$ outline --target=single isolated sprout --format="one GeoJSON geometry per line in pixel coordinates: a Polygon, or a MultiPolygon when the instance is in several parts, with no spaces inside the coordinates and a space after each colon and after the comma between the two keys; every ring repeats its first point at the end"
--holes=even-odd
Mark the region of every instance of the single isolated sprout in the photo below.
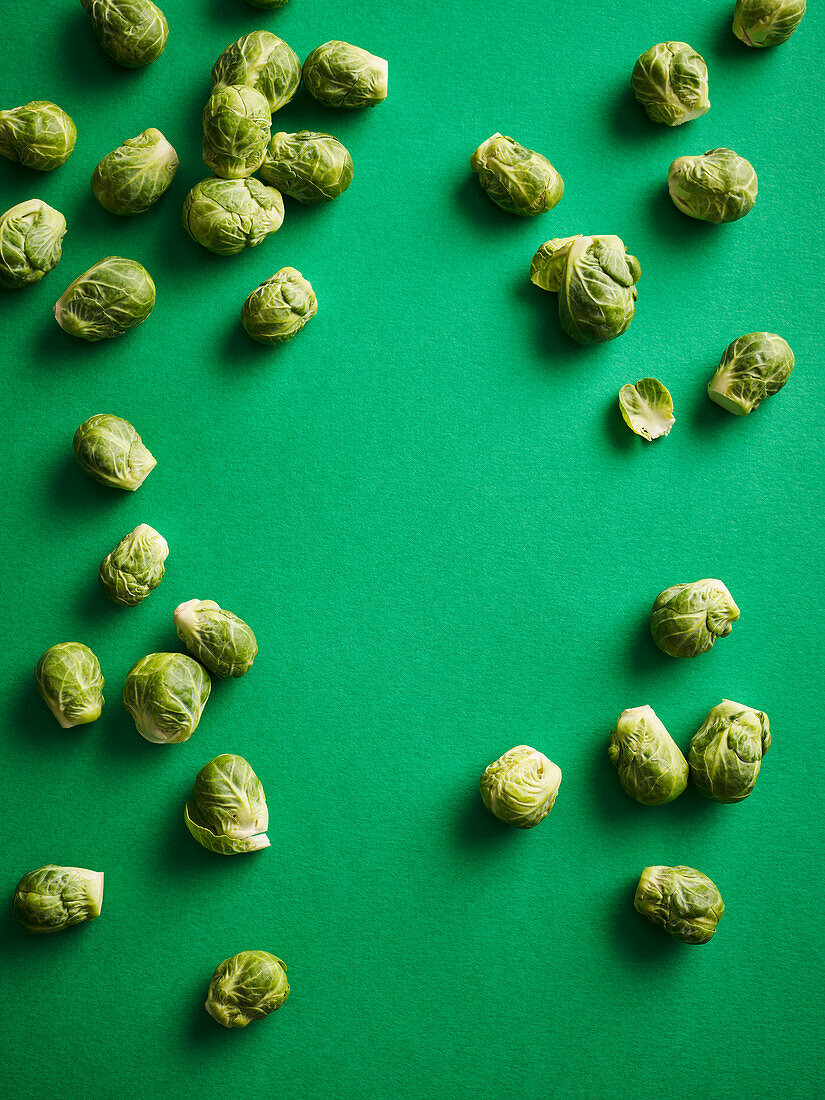
{"type": "Polygon", "coordinates": [[[278,271],[249,295],[243,304],[241,318],[244,329],[256,341],[266,344],[279,344],[293,338],[317,312],[317,301],[311,285],[295,268],[285,267],[278,271]]]}
{"type": "Polygon", "coordinates": [[[156,460],[144,445],[140,436],[128,421],[112,414],[96,414],[85,421],[76,431],[73,442],[73,456],[83,470],[100,483],[132,492],[140,487],[147,476],[156,467],[156,460]]]}
{"type": "Polygon", "coordinates": [[[775,333],[755,332],[741,336],[728,346],[717,369],[708,385],[708,395],[712,401],[735,415],[747,415],[767,398],[773,396],[783,388],[794,368],[794,354],[786,341],[775,333]]]}
{"type": "Polygon", "coordinates": [[[749,47],[763,48],[783,44],[791,37],[799,25],[806,11],[806,0],[737,0],[735,8],[732,28],[735,35],[749,47]]]}
{"type": "Polygon", "coordinates": [[[254,88],[241,85],[221,86],[212,93],[203,111],[203,160],[216,176],[229,179],[245,178],[257,170],[263,162],[270,136],[271,114],[266,97],[254,88]]]}
{"type": "Polygon", "coordinates": [[[748,214],[756,201],[759,180],[751,163],[728,148],[710,150],[703,155],[679,157],[671,164],[668,174],[668,189],[673,202],[680,211],[693,218],[717,224],[738,220],[748,214]]]}
{"type": "Polygon", "coordinates": [[[184,200],[182,218],[185,229],[192,239],[209,250],[220,255],[233,255],[257,245],[280,228],[284,217],[284,205],[280,192],[252,177],[231,180],[212,177],[194,185],[184,200]]]}
{"type": "Polygon", "coordinates": [[[132,68],[142,67],[156,60],[165,49],[169,31],[167,21],[162,11],[150,0],[81,0],[82,6],[87,13],[101,47],[106,54],[120,66],[132,68]]]}
{"type": "Polygon", "coordinates": [[[211,690],[211,681],[204,669],[190,657],[179,653],[153,653],[139,660],[127,674],[123,698],[124,706],[133,716],[137,730],[144,739],[153,743],[166,744],[180,743],[188,740],[197,727],[211,690]]]}
{"type": "Polygon", "coordinates": [[[222,678],[243,676],[251,668],[258,650],[255,634],[245,622],[231,612],[221,609],[216,602],[193,599],[179,605],[173,613],[173,621],[179,636],[192,656],[201,662],[212,674],[222,678]]]}
{"type": "Polygon", "coordinates": [[[114,550],[103,560],[99,568],[99,578],[102,589],[111,600],[123,606],[135,606],[148,596],[161,582],[165,571],[164,566],[169,550],[167,542],[157,531],[147,524],[140,524],[118,544],[114,550]]]}
{"type": "Polygon", "coordinates": [[[242,1028],[255,1020],[262,1019],[282,1006],[288,997],[290,989],[286,976],[286,965],[279,958],[265,951],[244,951],[224,961],[216,968],[211,981],[205,1006],[208,1013],[221,1025],[228,1028],[242,1028]]]}
{"type": "Polygon", "coordinates": [[[92,342],[117,337],[146,320],[154,306],[156,293],[155,284],[146,269],[136,261],[111,255],[99,261],[71,283],[54,306],[55,318],[62,329],[72,335],[92,342]]]}
{"type": "Polygon", "coordinates": [[[697,870],[684,866],[650,866],[642,872],[634,898],[634,907],[653,924],[684,943],[693,944],[705,944],[712,938],[724,911],[724,904],[718,889],[708,877],[697,870]]]}
{"type": "Polygon", "coordinates": [[[328,106],[347,108],[372,107],[386,99],[388,84],[388,62],[360,48],[342,41],[332,40],[314,49],[304,61],[302,72],[304,86],[316,100],[328,106]]]}
{"type": "Polygon", "coordinates": [[[93,919],[100,916],[105,874],[82,868],[47,865],[25,874],[16,887],[13,900],[13,912],[20,924],[32,933],[50,934],[93,919]]]}
{"type": "Polygon", "coordinates": [[[66,221],[61,213],[39,199],[30,199],[15,205],[0,216],[0,289],[17,289],[37,282],[60,262],[62,251],[62,241],[66,231],[66,221]]]}
{"type": "Polygon", "coordinates": [[[706,113],[710,107],[708,95],[708,73],[705,60],[685,42],[664,42],[651,47],[637,59],[631,77],[631,86],[634,97],[642,104],[651,120],[671,127],[681,125],[706,113]]]}
{"type": "Polygon", "coordinates": [[[305,204],[323,203],[339,197],[350,186],[353,176],[353,161],[347,149],[332,135],[304,130],[293,134],[282,132],[274,134],[269,144],[265,158],[259,169],[259,175],[264,182],[278,188],[283,193],[305,204]]]}
{"type": "Polygon", "coordinates": [[[40,171],[49,171],[64,164],[74,150],[77,134],[76,126],[68,114],[55,104],[48,101],[32,101],[20,107],[0,112],[0,154],[10,160],[40,171]]]}
{"type": "Polygon", "coordinates": [[[648,377],[640,380],[635,384],[625,384],[619,392],[619,402],[621,414],[625,422],[634,433],[649,441],[668,435],[675,421],[672,398],[666,387],[656,379],[648,377]]]}
{"type": "Polygon", "coordinates": [[[158,129],[149,128],[137,136],[129,139],[102,159],[95,169],[91,179],[91,188],[100,205],[115,215],[132,216],[146,211],[164,194],[174,179],[179,163],[177,152],[158,129]]]}
{"type": "Polygon", "coordinates": [[[625,710],[619,717],[609,739],[608,753],[611,763],[616,767],[622,788],[632,798],[645,805],[652,806],[670,803],[686,789],[688,774],[688,763],[668,732],[651,707],[646,705],[625,710]]]}
{"type": "Polygon", "coordinates": [[[37,689],[61,727],[66,729],[95,722],[100,715],[104,704],[102,689],[104,682],[99,663],[93,652],[84,643],[68,642],[51,646],[40,658],[35,669],[35,680],[37,689]]]}
{"type": "Polygon", "coordinates": [[[263,788],[256,774],[244,758],[233,754],[224,754],[215,758],[202,768],[195,780],[192,799],[186,804],[184,813],[185,823],[191,834],[203,847],[217,854],[229,855],[255,851],[271,846],[266,833],[269,817],[263,788]]]}
{"type": "Polygon", "coordinates": [[[694,582],[671,586],[660,593],[653,606],[650,623],[651,632],[658,647],[664,652],[674,657],[691,658],[709,651],[719,637],[724,637],[731,633],[733,623],[740,617],[740,611],[727,588],[720,580],[704,579],[694,582]]]}
{"type": "Polygon", "coordinates": [[[493,201],[506,212],[526,217],[541,214],[555,207],[562,197],[564,189],[563,179],[550,162],[542,155],[521,145],[510,137],[495,133],[478,147],[472,155],[470,161],[472,169],[478,176],[481,186],[493,201]]]}
{"type": "Polygon", "coordinates": [[[224,49],[212,69],[213,90],[224,87],[241,85],[254,88],[266,97],[271,113],[275,112],[293,99],[301,82],[301,63],[297,54],[281,39],[268,31],[253,31],[224,49]]]}
{"type": "Polygon", "coordinates": [[[770,723],[765,713],[728,700],[724,700],[710,711],[701,728],[691,740],[689,754],[690,776],[701,794],[718,802],[728,804],[740,802],[752,792],[761,768],[762,758],[771,746],[770,723]]]}
{"type": "Polygon", "coordinates": [[[524,829],[535,827],[550,813],[556,800],[562,777],[561,769],[541,753],[525,744],[511,749],[486,768],[480,780],[481,795],[485,807],[503,822],[524,829]]]}

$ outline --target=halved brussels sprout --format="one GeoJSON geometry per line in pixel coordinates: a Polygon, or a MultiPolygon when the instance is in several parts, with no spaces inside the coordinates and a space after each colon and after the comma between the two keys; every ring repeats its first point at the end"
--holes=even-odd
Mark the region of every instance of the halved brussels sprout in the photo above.
{"type": "Polygon", "coordinates": [[[162,11],[150,0],[80,0],[88,15],[99,43],[106,54],[121,66],[134,68],[145,66],[158,58],[167,44],[169,30],[167,21],[162,11]]]}
{"type": "Polygon", "coordinates": [[[691,658],[710,650],[717,638],[729,635],[733,624],[740,616],[740,611],[727,588],[720,580],[704,579],[696,582],[674,585],[661,592],[654,603],[650,623],[652,635],[658,647],[673,657],[691,658]]]}
{"type": "Polygon", "coordinates": [[[562,198],[564,188],[563,180],[551,163],[542,155],[521,145],[513,139],[496,132],[478,147],[471,157],[471,168],[477,173],[481,186],[493,201],[508,213],[524,216],[533,216],[552,210],[562,198]]]}
{"type": "Polygon", "coordinates": [[[180,743],[188,740],[197,727],[211,690],[210,678],[202,666],[188,656],[178,653],[152,653],[139,660],[128,673],[124,687],[123,703],[133,716],[137,730],[145,740],[160,744],[180,743]]]}
{"type": "Polygon", "coordinates": [[[100,716],[104,702],[102,690],[104,682],[99,663],[93,652],[82,643],[68,642],[54,645],[45,651],[38,661],[34,674],[37,689],[62,728],[66,729],[94,722],[100,716]]]}
{"type": "Polygon", "coordinates": [[[74,150],[77,134],[76,126],[69,115],[56,105],[48,101],[32,101],[20,107],[0,112],[0,154],[10,160],[40,171],[49,171],[64,164],[74,150]]]}
{"type": "Polygon", "coordinates": [[[724,903],[717,887],[706,875],[690,867],[649,866],[643,871],[639,881],[634,900],[635,909],[653,924],[686,944],[705,944],[712,938],[724,911],[724,903]]]}
{"type": "Polygon", "coordinates": [[[710,711],[700,729],[691,740],[689,754],[690,776],[701,794],[718,802],[730,804],[742,801],[752,792],[761,768],[762,758],[771,746],[770,723],[765,713],[729,700],[724,700],[710,711]]]}
{"type": "Polygon", "coordinates": [[[146,320],[154,306],[156,293],[154,281],[144,267],[136,261],[111,255],[99,261],[71,283],[54,306],[55,319],[62,329],[72,335],[92,342],[117,337],[146,320]]]}
{"type": "Polygon", "coordinates": [[[301,82],[301,62],[297,55],[286,42],[267,31],[253,31],[229,46],[222,52],[212,69],[213,89],[236,85],[242,85],[254,88],[266,97],[271,113],[275,112],[293,99],[301,82]]]}
{"type": "Polygon", "coordinates": [[[556,800],[562,777],[561,769],[541,753],[525,744],[510,749],[485,769],[480,781],[482,801],[487,809],[503,822],[523,829],[535,827],[550,813],[556,800]]]}
{"type": "Polygon", "coordinates": [[[256,638],[252,630],[242,619],[230,612],[222,609],[215,601],[194,599],[178,605],[173,614],[173,620],[179,636],[191,654],[208,668],[211,673],[220,677],[241,677],[251,668],[258,650],[256,638]]]}
{"type": "Polygon", "coordinates": [[[183,224],[191,238],[209,250],[221,255],[233,255],[258,244],[281,227],[284,216],[284,205],[280,192],[252,177],[231,180],[212,177],[197,184],[187,195],[183,207],[183,224]]]}
{"type": "Polygon", "coordinates": [[[203,847],[218,854],[239,854],[259,850],[271,845],[266,833],[269,817],[263,788],[255,772],[244,758],[233,754],[224,754],[215,758],[202,768],[195,780],[192,800],[185,805],[184,819],[190,833],[203,847]]]}
{"type": "Polygon", "coordinates": [[[105,594],[115,602],[124,606],[135,606],[148,596],[161,582],[165,571],[164,566],[169,550],[167,542],[157,531],[147,524],[140,524],[118,544],[114,550],[103,560],[99,568],[99,580],[105,594]]]}
{"type": "Polygon", "coordinates": [[[286,976],[286,965],[279,958],[265,951],[244,951],[224,961],[216,968],[211,981],[205,1006],[208,1013],[221,1025],[228,1028],[240,1028],[265,1017],[281,1007],[288,997],[290,989],[286,976]]]}
{"type": "Polygon", "coordinates": [[[142,442],[140,435],[128,421],[112,414],[96,414],[85,421],[76,431],[73,442],[73,456],[83,470],[100,483],[130,491],[136,490],[158,463],[142,442]]]}
{"type": "Polygon", "coordinates": [[[388,62],[360,48],[339,40],[332,40],[314,49],[305,60],[302,69],[303,82],[307,90],[318,101],[329,106],[348,108],[358,108],[377,105],[386,98],[388,85],[388,62]]]}
{"type": "Polygon", "coordinates": [[[651,707],[647,705],[625,710],[619,717],[609,739],[608,753],[611,763],[617,768],[621,786],[628,795],[644,805],[660,805],[671,802],[685,790],[688,777],[688,763],[664,726],[651,707]]]}
{"type": "Polygon", "coordinates": [[[747,46],[761,48],[774,46],[786,42],[794,33],[806,12],[806,0],[737,0],[734,13],[732,32],[747,46]]]}
{"type": "Polygon", "coordinates": [[[708,385],[708,394],[711,400],[735,415],[746,415],[759,406],[763,400],[778,393],[786,383],[794,367],[794,354],[786,341],[775,333],[755,332],[740,337],[731,343],[724,352],[721,362],[708,385]]]}
{"type": "Polygon", "coordinates": [[[30,199],[15,205],[0,216],[0,289],[15,289],[37,282],[60,262],[62,252],[62,240],[66,231],[66,222],[62,214],[39,199],[30,199]]]}
{"type": "Polygon", "coordinates": [[[16,887],[13,900],[13,912],[20,924],[32,933],[49,934],[96,918],[101,912],[105,874],[82,868],[47,865],[25,874],[16,887]]]}
{"type": "Polygon", "coordinates": [[[247,177],[257,170],[263,162],[270,136],[271,114],[266,97],[254,88],[242,85],[220,86],[210,96],[203,113],[203,160],[216,176],[231,179],[247,177]]]}
{"type": "Polygon", "coordinates": [[[691,217],[717,224],[735,221],[747,215],[754,205],[758,191],[758,178],[751,163],[728,148],[709,150],[703,155],[679,157],[671,164],[668,174],[668,189],[673,202],[679,210],[691,217]]]}
{"type": "Polygon", "coordinates": [[[91,188],[99,203],[111,213],[121,216],[132,216],[146,211],[163,195],[173,181],[179,162],[176,152],[160,131],[154,128],[149,128],[134,138],[130,138],[100,161],[91,178],[91,188]]]}
{"type": "Polygon", "coordinates": [[[285,194],[305,204],[321,203],[337,198],[350,186],[353,176],[353,161],[347,149],[332,135],[304,130],[293,134],[282,132],[274,134],[269,144],[266,156],[259,170],[260,179],[278,188],[285,194]]]}
{"type": "Polygon", "coordinates": [[[643,378],[635,384],[625,384],[619,392],[619,401],[621,413],[624,420],[634,433],[649,441],[669,434],[674,422],[672,397],[666,387],[655,378],[643,378]]]}
{"type": "Polygon", "coordinates": [[[711,108],[708,96],[708,72],[704,59],[685,42],[668,41],[651,47],[637,59],[631,77],[631,86],[634,96],[643,106],[652,121],[670,126],[677,126],[703,115],[711,108]]]}
{"type": "Polygon", "coordinates": [[[278,271],[249,295],[243,304],[241,318],[244,329],[256,341],[267,344],[279,344],[293,338],[317,312],[317,301],[310,283],[295,268],[285,267],[278,271]]]}

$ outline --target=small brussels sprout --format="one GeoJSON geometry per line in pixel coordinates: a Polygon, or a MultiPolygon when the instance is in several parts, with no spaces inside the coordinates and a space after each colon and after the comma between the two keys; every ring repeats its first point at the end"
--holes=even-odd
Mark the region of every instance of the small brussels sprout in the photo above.
{"type": "Polygon", "coordinates": [[[37,282],[60,262],[62,252],[62,240],[66,231],[66,222],[62,214],[39,199],[30,199],[14,206],[0,216],[0,289],[15,289],[37,282]]]}
{"type": "Polygon", "coordinates": [[[680,211],[693,218],[717,224],[735,221],[747,215],[754,205],[758,190],[758,180],[753,165],[730,149],[722,148],[709,151],[703,155],[679,157],[671,164],[668,174],[668,189],[673,202],[680,211]]]}
{"type": "Polygon", "coordinates": [[[293,338],[317,312],[317,301],[310,283],[294,268],[284,267],[264,282],[249,295],[243,304],[241,318],[244,329],[256,341],[267,344],[279,344],[293,338]]]}
{"type": "Polygon", "coordinates": [[[708,96],[708,72],[704,59],[685,42],[664,42],[651,47],[637,59],[631,77],[631,86],[634,96],[643,106],[652,121],[670,126],[677,126],[703,115],[711,108],[708,96]]]}
{"type": "Polygon", "coordinates": [[[142,67],[156,60],[166,47],[169,31],[167,21],[162,11],[150,0],[81,0],[81,4],[88,15],[99,43],[104,52],[120,66],[133,68],[142,67]]]}
{"type": "Polygon", "coordinates": [[[102,484],[133,491],[140,487],[145,479],[158,463],[144,445],[140,436],[129,422],[112,414],[96,414],[85,421],[76,431],[73,442],[73,456],[84,471],[102,484]]]}
{"type": "Polygon", "coordinates": [[[34,674],[37,689],[62,728],[66,729],[94,722],[100,716],[104,703],[102,690],[104,682],[99,663],[93,652],[82,643],[69,642],[54,645],[45,651],[38,661],[34,674]]]}
{"type": "Polygon", "coordinates": [[[136,261],[116,256],[110,256],[102,259],[71,283],[54,306],[55,319],[62,329],[72,335],[92,342],[117,337],[146,320],[154,307],[156,291],[154,282],[144,267],[136,261]]]}
{"type": "Polygon", "coordinates": [[[347,149],[331,135],[303,130],[293,134],[282,132],[274,134],[269,144],[266,156],[259,170],[260,178],[303,204],[321,203],[335,199],[348,189],[353,179],[353,161],[347,149]]]}
{"type": "Polygon", "coordinates": [[[123,698],[124,706],[133,716],[137,730],[145,740],[160,744],[180,743],[188,740],[197,727],[211,690],[210,678],[201,665],[188,656],[178,653],[152,653],[139,660],[126,675],[123,698]]]}
{"type": "Polygon", "coordinates": [[[271,113],[265,95],[253,88],[241,85],[221,86],[212,93],[203,111],[203,160],[216,176],[231,179],[248,177],[259,168],[264,158],[270,137],[271,113]]]}
{"type": "Polygon", "coordinates": [[[734,13],[732,32],[747,46],[760,48],[778,45],[787,41],[793,34],[799,25],[806,11],[806,0],[737,0],[734,13]]]}
{"type": "Polygon", "coordinates": [[[206,1010],[218,1023],[228,1028],[242,1028],[255,1020],[262,1019],[282,1006],[288,997],[290,989],[286,976],[286,965],[279,958],[265,951],[244,951],[224,961],[216,968],[211,981],[205,1006],[206,1010]]]}
{"type": "Polygon", "coordinates": [[[258,244],[281,227],[284,216],[284,205],[280,192],[251,177],[240,179],[223,179],[212,177],[198,183],[188,194],[184,202],[182,215],[184,227],[191,238],[209,250],[221,255],[233,255],[258,244]]]}
{"type": "Polygon", "coordinates": [[[693,868],[682,866],[650,866],[642,872],[634,899],[634,907],[653,924],[686,944],[705,944],[711,939],[724,912],[724,904],[718,889],[708,877],[693,868]]]}
{"type": "Polygon", "coordinates": [[[10,160],[40,171],[49,171],[64,164],[74,150],[77,134],[75,124],[68,114],[56,105],[47,101],[32,101],[20,107],[0,112],[0,154],[10,160]]]}
{"type": "Polygon", "coordinates": [[[650,623],[652,635],[658,647],[673,657],[691,658],[709,651],[718,637],[724,637],[731,633],[733,623],[740,617],[740,611],[727,588],[720,580],[704,579],[696,582],[674,585],[661,592],[653,605],[650,623]]]}
{"type": "Polygon", "coordinates": [[[91,179],[91,188],[100,205],[110,212],[120,216],[131,216],[144,212],[160,198],[172,183],[179,164],[178,157],[173,147],[157,129],[149,128],[136,137],[129,139],[102,159],[95,169],[91,179]]]}
{"type": "Polygon", "coordinates": [[[506,212],[526,217],[538,215],[554,208],[562,197],[564,189],[563,180],[551,163],[542,155],[521,145],[509,137],[496,132],[476,149],[470,160],[472,170],[477,173],[481,186],[491,199],[506,212]]]}
{"type": "Polygon", "coordinates": [[[609,739],[608,753],[611,763],[617,768],[621,786],[628,795],[644,805],[654,806],[671,802],[685,790],[688,777],[688,763],[664,726],[651,707],[646,705],[625,710],[619,717],[609,739]]]}
{"type": "Polygon", "coordinates": [[[338,40],[332,40],[314,49],[305,60],[302,69],[303,82],[307,90],[318,101],[329,106],[348,108],[372,107],[386,99],[388,83],[388,62],[360,48],[338,40]]]}
{"type": "Polygon", "coordinates": [[[666,387],[656,379],[647,377],[640,380],[635,384],[625,384],[619,392],[619,402],[621,414],[625,422],[634,433],[649,441],[669,434],[674,422],[672,397],[666,387]]]}
{"type": "Polygon", "coordinates": [[[487,809],[503,822],[524,829],[535,827],[551,812],[558,793],[562,776],[561,769],[541,753],[525,744],[510,749],[485,769],[480,781],[482,801],[487,809]]]}
{"type": "Polygon", "coordinates": [[[562,328],[574,340],[583,344],[593,344],[613,339],[625,332],[634,317],[637,294],[636,284],[640,277],[640,265],[635,256],[629,255],[622,240],[615,235],[593,236],[578,236],[551,240],[542,245],[533,258],[530,276],[532,282],[541,288],[559,294],[559,315],[562,328]]]}
{"type": "Polygon", "coordinates": [[[711,400],[734,415],[746,415],[759,406],[763,400],[776,394],[783,388],[794,368],[794,354],[785,340],[775,333],[755,332],[740,337],[731,343],[724,352],[721,362],[708,385],[708,394],[711,400]]]}
{"type": "Polygon", "coordinates": [[[161,582],[165,572],[164,563],[169,551],[167,542],[157,531],[147,524],[140,524],[118,544],[114,550],[103,560],[99,568],[99,580],[104,592],[113,601],[124,606],[135,606],[148,596],[161,582]]]}
{"type": "Polygon", "coordinates": [[[179,605],[173,613],[173,620],[179,636],[193,656],[206,666],[212,674],[222,678],[243,676],[251,668],[258,650],[256,638],[252,630],[242,619],[230,612],[222,609],[216,602],[193,599],[179,605]]]}
{"type": "Polygon", "coordinates": [[[218,854],[237,854],[260,850],[271,845],[266,833],[269,817],[263,788],[255,772],[244,758],[233,754],[224,754],[215,758],[202,768],[195,780],[192,800],[185,805],[184,819],[190,833],[203,847],[218,854]]]}
{"type": "Polygon", "coordinates": [[[709,712],[701,728],[691,740],[689,754],[690,776],[701,794],[718,802],[728,804],[740,802],[752,792],[761,768],[762,758],[771,746],[770,723],[765,713],[728,700],[724,700],[709,712]]]}
{"type": "Polygon", "coordinates": [[[227,86],[242,85],[254,88],[266,97],[271,113],[275,112],[293,99],[301,82],[301,62],[297,55],[286,42],[268,31],[253,31],[226,48],[220,55],[212,69],[213,90],[227,86]]]}
{"type": "Polygon", "coordinates": [[[13,900],[13,912],[20,924],[31,932],[41,934],[53,933],[98,917],[101,911],[105,874],[82,868],[47,865],[25,874],[16,887],[13,900]]]}

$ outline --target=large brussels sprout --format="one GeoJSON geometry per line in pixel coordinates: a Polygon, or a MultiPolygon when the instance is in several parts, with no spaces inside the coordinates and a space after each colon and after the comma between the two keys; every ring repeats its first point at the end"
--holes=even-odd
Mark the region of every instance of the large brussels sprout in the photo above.
{"type": "Polygon", "coordinates": [[[608,753],[611,763],[617,768],[621,786],[630,797],[645,805],[661,805],[672,801],[686,789],[688,775],[688,764],[680,750],[650,706],[646,705],[625,710],[619,717],[609,739],[608,753]]]}
{"type": "Polygon", "coordinates": [[[75,124],[68,114],[55,104],[47,101],[32,101],[20,107],[0,112],[0,154],[10,160],[40,171],[49,171],[64,164],[74,150],[77,134],[75,124]]]}
{"type": "Polygon", "coordinates": [[[191,238],[209,250],[221,255],[234,255],[246,248],[253,247],[280,228],[284,217],[284,205],[280,192],[252,177],[241,179],[224,179],[212,177],[195,185],[185,198],[182,212],[183,224],[191,238]]]}
{"type": "Polygon", "coordinates": [[[328,106],[348,108],[358,108],[377,105],[386,98],[388,83],[388,62],[360,48],[338,40],[332,40],[314,49],[304,61],[302,71],[304,86],[316,100],[328,106]]]}
{"type": "Polygon", "coordinates": [[[82,643],[69,642],[54,645],[45,651],[38,661],[34,674],[37,689],[62,728],[66,729],[93,722],[100,716],[104,702],[102,690],[104,682],[99,663],[93,652],[82,643]]]}
{"type": "Polygon", "coordinates": [[[133,716],[137,730],[148,741],[161,744],[178,743],[188,740],[197,727],[211,690],[210,678],[201,665],[188,656],[178,653],[152,653],[139,660],[128,673],[125,682],[123,700],[126,708],[133,716]]]}
{"type": "Polygon", "coordinates": [[[761,768],[762,758],[771,746],[770,723],[765,713],[728,700],[724,700],[709,712],[701,728],[691,740],[689,754],[690,775],[698,790],[705,796],[721,803],[734,803],[742,801],[752,792],[761,768]]]}
{"type": "Polygon", "coordinates": [[[760,48],[774,46],[786,42],[798,27],[806,11],[806,0],[737,0],[734,13],[733,32],[747,46],[760,48]]]}
{"type": "Polygon", "coordinates": [[[737,415],[746,415],[759,406],[763,400],[778,393],[786,383],[794,367],[794,354],[786,341],[775,333],[755,332],[741,336],[728,346],[717,369],[708,385],[709,398],[728,411],[737,415]]]}
{"type": "Polygon", "coordinates": [[[649,866],[643,871],[638,884],[634,901],[635,908],[653,924],[683,942],[690,944],[705,944],[711,939],[724,912],[724,904],[718,889],[709,878],[697,870],[684,866],[649,866]]]}
{"type": "Polygon", "coordinates": [[[73,456],[82,469],[102,484],[133,491],[137,489],[157,464],[155,459],[145,446],[140,436],[128,421],[112,414],[96,414],[85,421],[76,431],[73,442],[73,456]]]}
{"type": "Polygon", "coordinates": [[[169,33],[167,21],[162,11],[150,0],[80,0],[88,15],[98,40],[105,53],[121,66],[134,68],[145,66],[158,58],[165,48],[169,33]]]}
{"type": "Polygon", "coordinates": [[[523,829],[535,827],[551,812],[558,793],[562,777],[561,769],[541,753],[525,744],[510,749],[485,769],[480,781],[481,796],[485,807],[503,822],[523,829]]]}
{"type": "Polygon", "coordinates": [[[622,240],[614,235],[592,236],[577,236],[551,240],[542,245],[533,258],[530,275],[532,283],[559,296],[559,315],[562,328],[573,339],[582,344],[593,344],[613,339],[625,332],[634,317],[637,294],[636,284],[640,277],[640,265],[635,256],[629,255],[622,240]]]}
{"type": "Polygon", "coordinates": [[[179,162],[176,152],[160,131],[154,128],[149,128],[137,136],[129,139],[102,159],[95,169],[91,179],[91,188],[99,203],[111,213],[122,216],[131,216],[144,212],[162,196],[171,184],[177,170],[179,162]]]}
{"type": "Polygon", "coordinates": [[[215,175],[229,179],[248,177],[259,168],[264,158],[270,137],[271,113],[265,96],[254,88],[241,85],[221,86],[212,93],[203,111],[203,160],[215,175]]]}
{"type": "Polygon", "coordinates": [[[66,231],[66,223],[62,214],[39,199],[30,199],[15,205],[0,216],[0,289],[15,289],[37,282],[60,262],[62,252],[62,240],[66,231]]]}
{"type": "Polygon", "coordinates": [[[13,912],[18,922],[31,932],[42,934],[53,933],[98,917],[101,911],[105,874],[82,868],[47,865],[25,874],[16,887],[13,900],[13,912]]]}
{"type": "Polygon", "coordinates": [[[658,647],[673,657],[691,658],[709,651],[719,637],[724,637],[731,633],[733,623],[740,617],[740,611],[727,588],[720,580],[704,579],[698,581],[671,586],[660,593],[653,606],[650,623],[651,632],[658,647]]]}
{"type": "Polygon", "coordinates": [[[473,171],[477,173],[480,184],[492,200],[506,212],[522,216],[534,216],[550,210],[560,201],[564,190],[563,180],[551,163],[542,155],[521,145],[510,137],[495,133],[478,147],[472,155],[470,161],[473,171]]]}
{"type": "Polygon", "coordinates": [[[212,70],[213,89],[229,86],[243,85],[254,88],[266,97],[271,113],[276,112],[295,96],[301,80],[301,63],[297,55],[286,42],[268,31],[254,31],[244,36],[224,50],[217,60],[212,70]]]}
{"type": "Polygon", "coordinates": [[[260,850],[271,845],[266,833],[269,817],[263,788],[255,772],[244,758],[233,754],[222,754],[203,767],[196,778],[191,801],[186,804],[184,818],[191,835],[205,848],[219,854],[237,854],[260,850]]]}
{"type": "Polygon", "coordinates": [[[252,630],[242,619],[230,612],[222,609],[216,602],[193,599],[179,605],[173,613],[173,620],[179,636],[191,654],[208,668],[212,674],[222,678],[243,676],[251,668],[258,650],[256,638],[252,630]]]}
{"type": "Polygon", "coordinates": [[[249,295],[243,304],[241,318],[244,329],[253,339],[266,344],[282,343],[294,337],[317,312],[317,301],[310,283],[294,268],[284,267],[264,282],[249,295]]]}
{"type": "Polygon", "coordinates": [[[144,267],[136,261],[116,256],[109,256],[99,261],[71,283],[55,305],[54,310],[56,321],[67,333],[91,342],[117,337],[146,320],[154,307],[156,291],[154,282],[144,267]]]}
{"type": "Polygon", "coordinates": [[[728,148],[709,150],[703,155],[679,157],[671,164],[668,174],[668,189],[673,202],[679,210],[693,218],[719,224],[737,220],[748,214],[756,201],[759,180],[751,163],[728,148]]]}
{"type": "Polygon", "coordinates": [[[631,86],[634,96],[643,106],[652,121],[670,126],[677,126],[703,115],[711,108],[708,96],[708,72],[704,59],[685,42],[662,42],[650,48],[637,59],[631,77],[631,86]]]}
{"type": "Polygon", "coordinates": [[[337,198],[350,186],[353,176],[353,161],[347,149],[332,135],[304,130],[293,134],[282,132],[274,134],[269,144],[266,156],[258,172],[262,179],[296,200],[306,204],[322,203],[337,198]]]}
{"type": "Polygon", "coordinates": [[[216,969],[211,981],[205,1006],[208,1013],[219,1023],[228,1028],[242,1028],[255,1020],[262,1019],[282,1006],[288,997],[290,989],[286,976],[286,965],[279,958],[265,951],[244,951],[221,963],[216,969]]]}
{"type": "Polygon", "coordinates": [[[624,420],[634,433],[649,441],[669,434],[674,422],[672,397],[666,387],[656,379],[647,377],[640,380],[635,384],[625,384],[619,392],[619,401],[621,413],[624,420]]]}
{"type": "Polygon", "coordinates": [[[147,524],[140,524],[118,544],[114,550],[103,560],[99,568],[100,584],[107,596],[115,602],[124,606],[135,606],[148,596],[160,583],[164,575],[164,563],[169,551],[167,542],[157,531],[147,524]]]}

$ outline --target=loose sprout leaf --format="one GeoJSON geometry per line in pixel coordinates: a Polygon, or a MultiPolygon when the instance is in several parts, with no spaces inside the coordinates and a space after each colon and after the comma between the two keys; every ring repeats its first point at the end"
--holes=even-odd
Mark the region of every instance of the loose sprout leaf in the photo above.
{"type": "Polygon", "coordinates": [[[635,384],[625,384],[619,392],[619,401],[621,413],[624,420],[634,433],[649,441],[669,434],[674,422],[672,397],[665,386],[655,378],[643,378],[635,384]]]}

